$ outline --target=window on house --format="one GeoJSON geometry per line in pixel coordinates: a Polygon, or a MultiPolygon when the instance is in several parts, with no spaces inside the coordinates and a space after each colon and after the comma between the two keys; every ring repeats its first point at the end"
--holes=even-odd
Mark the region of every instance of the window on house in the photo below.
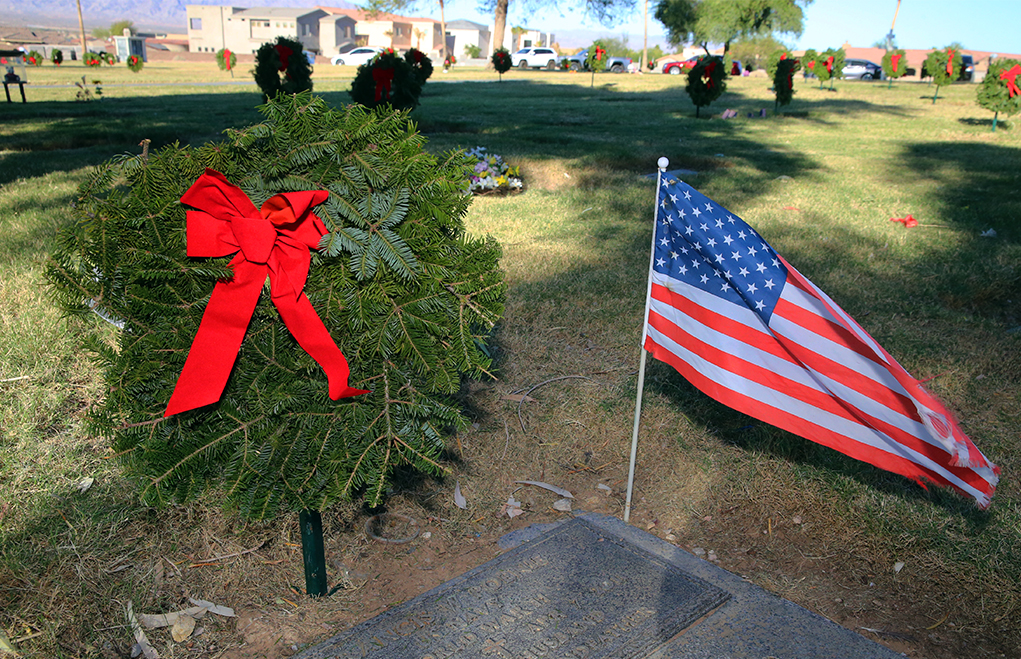
{"type": "Polygon", "coordinates": [[[202,18],[190,18],[189,25],[191,30],[202,30],[202,18]]]}

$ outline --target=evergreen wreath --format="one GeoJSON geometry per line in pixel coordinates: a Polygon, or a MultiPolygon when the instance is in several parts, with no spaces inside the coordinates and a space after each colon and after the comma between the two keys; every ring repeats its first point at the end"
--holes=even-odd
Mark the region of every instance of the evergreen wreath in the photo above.
{"type": "Polygon", "coordinates": [[[95,68],[101,66],[103,60],[98,53],[91,52],[86,52],[83,57],[83,61],[86,66],[95,68]]]}
{"type": "Polygon", "coordinates": [[[105,51],[98,53],[99,57],[109,65],[112,66],[116,64],[117,59],[112,53],[105,51]]]}
{"type": "Polygon", "coordinates": [[[404,58],[418,77],[421,86],[424,86],[426,82],[432,75],[434,68],[431,59],[420,50],[412,48],[404,54],[404,58]]]}
{"type": "Polygon", "coordinates": [[[800,68],[800,61],[791,57],[777,61],[776,73],[773,78],[773,87],[776,98],[775,109],[783,105],[788,105],[792,100],[794,92],[793,87],[793,76],[800,68]]]}
{"type": "Polygon", "coordinates": [[[263,123],[228,132],[226,140],[193,147],[174,145],[138,157],[122,156],[99,166],[79,189],[71,211],[74,223],[61,233],[46,272],[60,306],[75,317],[84,345],[99,356],[109,388],[103,402],[89,413],[90,431],[113,438],[113,447],[148,505],[185,501],[213,488],[246,518],[267,519],[287,511],[320,510],[363,493],[370,506],[380,505],[394,469],[404,464],[434,475],[446,471],[440,460],[446,435],[467,424],[454,398],[464,378],[489,376],[488,336],[503,312],[505,285],[497,263],[501,251],[495,240],[471,237],[465,230],[467,161],[460,151],[437,158],[422,150],[426,139],[409,129],[406,112],[367,110],[355,104],[338,111],[310,93],[301,93],[262,106],[263,123]],[[265,290],[261,293],[219,403],[164,417],[164,412],[218,279],[240,276],[225,258],[190,258],[186,247],[193,233],[180,198],[212,167],[258,206],[282,193],[321,190],[326,200],[313,209],[327,230],[312,258],[303,289],[332,339],[348,358],[352,384],[372,391],[358,397],[329,400],[326,373],[297,342],[265,290]],[[122,324],[112,348],[109,328],[92,313],[122,324]]]}
{"type": "Polygon", "coordinates": [[[278,36],[275,43],[264,43],[257,51],[255,57],[255,67],[252,71],[257,84],[263,92],[264,100],[273,100],[280,94],[294,94],[312,90],[313,84],[311,79],[312,69],[303,51],[303,47],[301,43],[283,36],[278,36]]]}
{"type": "Polygon", "coordinates": [[[895,50],[887,51],[882,60],[881,65],[885,75],[889,80],[900,78],[907,74],[908,65],[906,53],[902,48],[895,50]]]}
{"type": "MultiPolygon", "coordinates": [[[[786,49],[777,49],[770,54],[767,60],[766,67],[767,74],[771,80],[775,79],[778,65],[781,61],[785,61],[794,57],[792,53],[786,49]]],[[[805,51],[807,56],[809,51],[805,51]]]]}
{"type": "Polygon", "coordinates": [[[237,58],[236,54],[228,49],[224,48],[216,52],[215,57],[218,67],[222,71],[232,71],[236,66],[237,62],[237,58]]]}
{"type": "Polygon", "coordinates": [[[686,90],[696,108],[696,118],[702,106],[707,106],[717,99],[726,89],[726,83],[727,73],[725,64],[720,56],[711,56],[707,55],[699,58],[696,63],[688,72],[686,90]]]}
{"type": "Polygon", "coordinates": [[[932,77],[936,87],[933,98],[934,105],[938,96],[939,87],[952,83],[957,80],[960,75],[963,63],[959,51],[949,47],[942,50],[932,50],[923,64],[923,77],[927,75],[932,77]]]}
{"type": "Polygon", "coordinates": [[[35,50],[30,50],[25,56],[25,60],[29,65],[34,66],[41,66],[43,61],[43,57],[39,52],[35,50]]]}
{"type": "Polygon", "coordinates": [[[128,67],[131,71],[136,73],[142,70],[144,63],[143,59],[136,55],[130,55],[126,61],[128,67]]]}
{"type": "Polygon", "coordinates": [[[824,82],[829,80],[831,90],[833,87],[833,80],[842,76],[842,70],[844,66],[845,58],[845,54],[842,48],[837,49],[827,49],[821,54],[817,56],[814,71],[820,82],[820,88],[822,88],[824,82]]]}
{"type": "Polygon", "coordinates": [[[817,51],[813,49],[807,49],[801,59],[802,64],[806,77],[816,75],[816,67],[820,65],[818,63],[819,59],[819,55],[817,51]]]}
{"type": "Polygon", "coordinates": [[[64,58],[62,50],[58,49],[54,49],[51,53],[51,59],[52,63],[56,66],[60,66],[64,58]]]}
{"type": "Polygon", "coordinates": [[[997,58],[990,63],[987,73],[977,92],[977,101],[979,105],[987,110],[994,112],[993,131],[995,131],[1000,112],[1008,116],[1021,112],[1021,64],[1018,60],[997,58]]]}
{"type": "Polygon", "coordinates": [[[358,68],[349,93],[354,102],[369,108],[374,108],[387,105],[399,110],[412,109],[418,105],[422,87],[419,77],[409,63],[391,48],[389,48],[358,68]]]}
{"type": "Polygon", "coordinates": [[[502,82],[502,74],[508,72],[512,67],[512,59],[509,51],[505,48],[501,47],[493,52],[491,57],[491,61],[495,69],[500,75],[500,79],[502,82]]]}
{"type": "Polygon", "coordinates": [[[593,72],[601,72],[605,70],[609,57],[607,52],[605,43],[601,40],[595,40],[588,49],[585,64],[586,68],[593,72]]]}

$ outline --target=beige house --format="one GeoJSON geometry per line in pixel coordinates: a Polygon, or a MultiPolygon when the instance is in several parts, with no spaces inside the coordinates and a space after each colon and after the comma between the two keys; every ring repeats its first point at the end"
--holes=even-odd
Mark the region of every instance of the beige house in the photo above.
{"type": "Polygon", "coordinates": [[[189,52],[215,52],[225,47],[236,53],[255,53],[262,44],[273,41],[278,36],[283,36],[300,42],[307,51],[320,54],[320,19],[327,14],[321,9],[270,7],[244,8],[228,6],[198,5],[186,5],[189,52]]]}
{"type": "Polygon", "coordinates": [[[349,45],[391,47],[397,50],[419,49],[428,54],[439,51],[442,40],[440,23],[434,19],[402,16],[380,12],[371,16],[362,10],[320,6],[316,8],[326,14],[320,18],[320,34],[321,54],[333,56],[349,45]]]}

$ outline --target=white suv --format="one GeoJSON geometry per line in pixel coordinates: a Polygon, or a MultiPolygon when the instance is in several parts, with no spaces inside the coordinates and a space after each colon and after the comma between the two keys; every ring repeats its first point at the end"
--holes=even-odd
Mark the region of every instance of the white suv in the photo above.
{"type": "Polygon", "coordinates": [[[346,53],[334,56],[331,60],[331,64],[335,65],[360,66],[368,62],[379,53],[384,50],[379,47],[358,47],[346,53]]]}
{"type": "Polygon", "coordinates": [[[544,67],[550,70],[555,70],[562,59],[553,49],[545,47],[531,47],[521,49],[512,55],[512,64],[520,68],[540,68],[544,67]]]}

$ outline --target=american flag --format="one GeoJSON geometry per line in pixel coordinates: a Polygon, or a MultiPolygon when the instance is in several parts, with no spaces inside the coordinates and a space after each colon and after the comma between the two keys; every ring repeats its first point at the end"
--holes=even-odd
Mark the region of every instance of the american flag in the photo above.
{"type": "Polygon", "coordinates": [[[759,234],[737,216],[668,173],[660,181],[644,346],[658,359],[671,365],[704,393],[733,409],[917,482],[950,486],[987,508],[995,490],[999,472],[961,430],[952,415],[842,309],[773,250],[759,234]]]}

